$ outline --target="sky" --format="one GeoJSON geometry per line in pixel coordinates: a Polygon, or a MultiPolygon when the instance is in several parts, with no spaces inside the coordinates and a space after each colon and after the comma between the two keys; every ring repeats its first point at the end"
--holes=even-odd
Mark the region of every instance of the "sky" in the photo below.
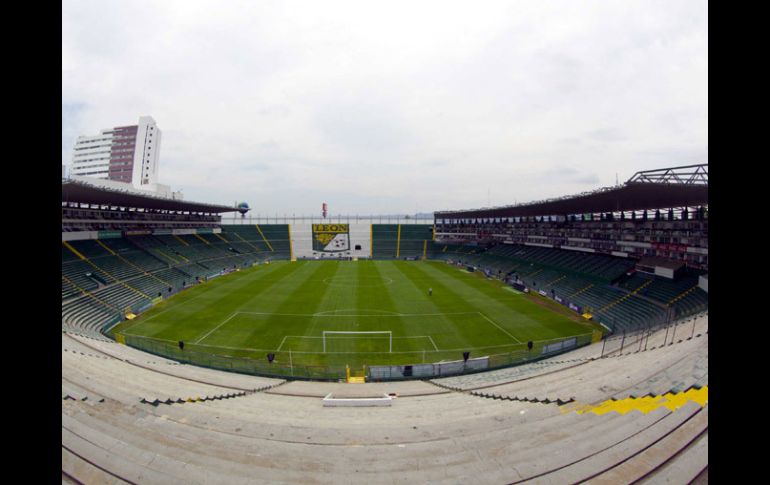
{"type": "Polygon", "coordinates": [[[153,116],[162,132],[158,181],[184,193],[186,200],[225,204],[247,201],[254,214],[317,215],[326,201],[330,214],[409,214],[513,204],[575,194],[624,182],[637,171],[708,162],[708,1],[447,1],[171,1],[62,1],[62,164],[69,164],[77,135],[94,135],[104,128],[136,124],[140,116],[153,116]]]}

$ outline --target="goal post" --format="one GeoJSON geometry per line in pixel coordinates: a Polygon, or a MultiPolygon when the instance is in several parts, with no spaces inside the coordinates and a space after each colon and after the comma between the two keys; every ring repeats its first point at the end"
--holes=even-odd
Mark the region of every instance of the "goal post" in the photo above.
{"type": "Polygon", "coordinates": [[[392,335],[392,331],[322,331],[323,348],[323,352],[326,353],[327,349],[327,335],[356,335],[360,335],[369,336],[377,334],[383,335],[387,335],[389,340],[389,353],[392,353],[392,343],[393,339],[392,335]]]}

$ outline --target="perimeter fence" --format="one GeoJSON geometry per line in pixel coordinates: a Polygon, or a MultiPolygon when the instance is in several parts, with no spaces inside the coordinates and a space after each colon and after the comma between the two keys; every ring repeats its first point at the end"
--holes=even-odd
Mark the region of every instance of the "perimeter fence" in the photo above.
{"type": "Polygon", "coordinates": [[[320,380],[338,380],[346,378],[347,369],[358,375],[365,374],[369,381],[429,378],[477,372],[516,365],[551,357],[600,340],[597,332],[569,337],[532,342],[531,350],[527,344],[456,350],[389,352],[303,352],[250,349],[248,356],[236,355],[226,348],[196,345],[127,334],[119,334],[119,339],[131,347],[179,362],[226,371],[272,377],[320,380]],[[469,352],[466,360],[464,352],[469,352]]]}
{"type": "Polygon", "coordinates": [[[267,349],[249,349],[248,355],[239,355],[226,348],[175,342],[130,334],[120,334],[120,340],[132,347],[179,362],[226,371],[273,377],[318,380],[344,380],[349,368],[354,374],[366,376],[369,381],[423,379],[472,373],[514,366],[555,356],[601,340],[601,351],[597,351],[596,357],[610,357],[674,344],[708,331],[708,312],[706,311],[674,321],[647,326],[636,331],[613,334],[602,338],[596,333],[533,342],[530,349],[527,344],[479,348],[464,351],[457,349],[452,350],[393,352],[321,352],[279,351],[267,349]]]}

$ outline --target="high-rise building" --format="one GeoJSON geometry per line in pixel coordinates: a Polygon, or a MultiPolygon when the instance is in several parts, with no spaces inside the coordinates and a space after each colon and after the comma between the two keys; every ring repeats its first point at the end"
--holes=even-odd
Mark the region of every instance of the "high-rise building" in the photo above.
{"type": "Polygon", "coordinates": [[[130,184],[137,188],[149,187],[157,185],[158,162],[161,138],[161,132],[152,117],[144,116],[139,118],[138,125],[124,126],[102,130],[99,135],[78,137],[74,148],[70,175],[101,179],[106,179],[130,184]]]}

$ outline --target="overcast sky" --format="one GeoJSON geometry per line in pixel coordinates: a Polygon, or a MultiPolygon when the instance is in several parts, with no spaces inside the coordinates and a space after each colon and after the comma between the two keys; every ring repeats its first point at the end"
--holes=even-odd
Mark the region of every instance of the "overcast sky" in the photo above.
{"type": "Polygon", "coordinates": [[[639,170],[708,162],[708,1],[399,1],[94,1],[62,1],[62,163],[69,163],[76,136],[97,134],[101,129],[136,123],[141,115],[153,116],[162,132],[159,179],[191,200],[227,204],[246,200],[257,214],[317,214],[325,201],[333,214],[393,214],[511,204],[582,192],[624,181],[639,170]]]}

